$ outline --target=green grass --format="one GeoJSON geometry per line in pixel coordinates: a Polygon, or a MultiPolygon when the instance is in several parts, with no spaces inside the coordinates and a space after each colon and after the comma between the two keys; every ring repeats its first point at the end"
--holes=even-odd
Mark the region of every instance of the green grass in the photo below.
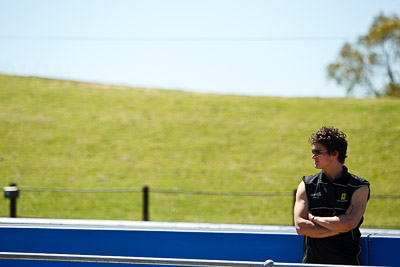
{"type": "MultiPolygon", "coordinates": [[[[400,188],[398,159],[400,154],[400,99],[273,98],[193,93],[101,85],[27,77],[0,75],[0,187],[14,182],[24,187],[75,188],[140,188],[145,185],[159,189],[173,189],[248,192],[293,192],[303,176],[315,173],[310,153],[309,136],[323,125],[334,125],[348,134],[349,148],[346,164],[351,172],[370,181],[372,196],[365,215],[364,227],[400,228],[400,198],[388,199],[374,198],[373,195],[398,194],[400,188]]],[[[151,194],[150,220],[157,221],[205,222],[292,225],[292,196],[261,197],[249,196],[217,196],[157,193],[151,194]]],[[[22,191],[18,203],[18,215],[22,217],[79,218],[96,219],[141,220],[141,194],[137,192],[127,193],[67,193],[22,191]]],[[[0,197],[0,216],[7,217],[9,201],[0,197]]]]}

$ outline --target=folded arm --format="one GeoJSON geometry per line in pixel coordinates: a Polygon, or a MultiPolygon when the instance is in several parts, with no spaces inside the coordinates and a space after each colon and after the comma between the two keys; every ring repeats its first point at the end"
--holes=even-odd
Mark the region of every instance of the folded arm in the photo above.
{"type": "Polygon", "coordinates": [[[359,188],[354,192],[352,197],[349,208],[344,215],[329,217],[322,217],[314,216],[310,213],[308,218],[313,220],[314,223],[324,228],[341,233],[343,232],[347,232],[357,227],[357,226],[361,220],[366,208],[369,192],[369,186],[365,185],[359,188]]]}
{"type": "Polygon", "coordinates": [[[301,182],[298,187],[296,195],[296,200],[294,210],[294,217],[295,227],[298,234],[301,235],[317,238],[322,238],[337,235],[340,233],[335,230],[329,229],[318,224],[314,222],[315,218],[309,216],[309,208],[308,199],[306,194],[304,182],[301,182]]]}

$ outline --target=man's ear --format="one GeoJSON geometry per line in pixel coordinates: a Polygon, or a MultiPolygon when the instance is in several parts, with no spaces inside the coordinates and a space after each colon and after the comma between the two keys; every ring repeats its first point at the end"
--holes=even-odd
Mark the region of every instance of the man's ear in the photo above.
{"type": "Polygon", "coordinates": [[[338,157],[339,155],[339,151],[335,150],[334,150],[331,155],[334,156],[338,157]]]}

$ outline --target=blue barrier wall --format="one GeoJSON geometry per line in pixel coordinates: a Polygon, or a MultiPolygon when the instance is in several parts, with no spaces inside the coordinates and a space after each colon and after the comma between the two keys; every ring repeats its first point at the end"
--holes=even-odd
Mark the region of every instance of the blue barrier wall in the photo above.
{"type": "MultiPolygon", "coordinates": [[[[74,254],[124,256],[199,259],[250,261],[263,262],[269,258],[277,262],[286,262],[301,263],[303,238],[294,233],[287,233],[249,232],[181,230],[115,229],[49,227],[15,226],[1,225],[0,230],[0,252],[18,252],[74,254]]],[[[362,249],[362,263],[366,265],[374,265],[399,266],[395,258],[396,254],[400,251],[400,237],[381,237],[368,235],[362,237],[361,243],[362,249]]],[[[96,263],[55,262],[16,260],[0,260],[0,266],[100,266],[96,263]]],[[[109,266],[121,266],[121,264],[105,264],[109,266]]]]}
{"type": "Polygon", "coordinates": [[[396,258],[400,255],[400,237],[380,236],[368,236],[369,248],[369,265],[388,266],[400,266],[400,260],[396,258]]]}
{"type": "MultiPolygon", "coordinates": [[[[100,230],[52,229],[33,229],[1,228],[0,233],[1,239],[0,250],[10,252],[26,252],[49,253],[76,254],[105,255],[146,257],[177,258],[206,259],[262,261],[269,259],[284,262],[301,262],[302,238],[295,235],[239,233],[216,233],[194,232],[155,231],[113,230],[100,230]]],[[[48,266],[60,266],[59,263],[48,266]]],[[[76,266],[78,263],[69,263],[76,266]]]]}

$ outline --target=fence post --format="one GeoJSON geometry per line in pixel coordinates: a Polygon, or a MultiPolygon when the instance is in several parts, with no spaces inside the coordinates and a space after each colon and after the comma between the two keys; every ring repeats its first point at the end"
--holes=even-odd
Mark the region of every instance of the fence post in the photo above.
{"type": "Polygon", "coordinates": [[[6,198],[10,198],[10,217],[12,218],[16,218],[17,216],[17,211],[16,213],[17,208],[16,201],[17,203],[17,199],[19,196],[19,190],[16,184],[14,183],[13,183],[9,185],[11,186],[5,187],[4,188],[4,193],[6,198]]]}
{"type": "Polygon", "coordinates": [[[149,221],[149,188],[148,186],[144,186],[142,190],[143,192],[143,221],[149,221]]]}

